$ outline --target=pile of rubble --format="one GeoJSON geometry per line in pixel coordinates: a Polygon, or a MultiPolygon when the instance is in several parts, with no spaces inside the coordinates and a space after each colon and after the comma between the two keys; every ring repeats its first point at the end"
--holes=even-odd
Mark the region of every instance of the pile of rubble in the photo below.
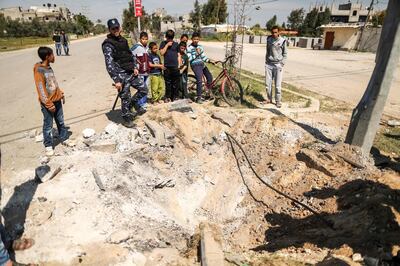
{"type": "Polygon", "coordinates": [[[138,120],[136,129],[128,129],[115,123],[108,124],[101,133],[86,128],[73,148],[63,146],[58,155],[49,160],[41,160],[43,165],[37,168],[35,175],[42,183],[34,182],[31,169],[21,173],[18,188],[4,191],[5,197],[10,199],[5,209],[8,229],[16,236],[23,233],[36,238],[36,246],[18,256],[20,261],[40,260],[45,263],[103,265],[198,265],[201,261],[207,265],[256,265],[295,264],[299,262],[315,263],[325,260],[340,259],[356,262],[365,255],[380,257],[395,245],[393,236],[400,232],[387,208],[378,222],[376,213],[368,211],[367,203],[371,203],[377,212],[381,203],[392,207],[398,213],[398,191],[390,185],[383,185],[384,180],[391,180],[398,185],[389,173],[375,168],[370,159],[348,145],[321,140],[301,121],[265,110],[236,110],[190,104],[184,100],[165,105],[156,106],[138,120]],[[231,147],[226,132],[235,137],[245,151],[253,167],[263,180],[256,179],[237,144],[231,147]],[[318,215],[313,214],[265,186],[264,182],[313,209],[318,215]],[[343,257],[341,252],[345,243],[353,250],[343,257]],[[22,208],[28,212],[23,215],[16,215],[22,208]],[[380,253],[371,251],[377,246],[381,248],[380,253]]]}

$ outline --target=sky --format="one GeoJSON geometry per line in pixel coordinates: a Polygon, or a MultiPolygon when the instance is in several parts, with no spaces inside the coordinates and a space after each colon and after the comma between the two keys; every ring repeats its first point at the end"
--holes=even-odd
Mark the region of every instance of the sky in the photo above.
{"type": "MultiPolygon", "coordinates": [[[[122,10],[128,7],[128,0],[41,0],[0,0],[0,8],[4,7],[21,6],[28,9],[31,6],[40,6],[44,3],[52,3],[69,7],[73,13],[81,13],[87,15],[91,20],[95,21],[99,18],[104,23],[110,18],[117,18],[121,20],[122,10]]],[[[273,15],[277,15],[279,24],[285,21],[291,10],[302,7],[308,10],[311,5],[317,3],[326,3],[330,4],[333,1],[337,4],[342,3],[347,3],[347,0],[278,0],[277,1],[261,5],[261,10],[252,10],[249,15],[250,19],[246,24],[251,26],[257,23],[264,25],[273,15]]],[[[150,13],[157,8],[165,8],[170,15],[181,15],[189,13],[193,8],[194,0],[141,0],[146,11],[150,13]]],[[[383,9],[387,4],[388,0],[379,0],[378,8],[383,9]]],[[[370,0],[353,0],[353,2],[362,2],[365,6],[369,5],[370,0]]],[[[233,0],[228,0],[229,9],[232,9],[233,0]]],[[[204,3],[208,0],[200,0],[200,3],[204,3]]],[[[263,0],[254,0],[257,2],[266,2],[263,0]]],[[[233,19],[231,19],[230,23],[233,23],[233,19]]]]}

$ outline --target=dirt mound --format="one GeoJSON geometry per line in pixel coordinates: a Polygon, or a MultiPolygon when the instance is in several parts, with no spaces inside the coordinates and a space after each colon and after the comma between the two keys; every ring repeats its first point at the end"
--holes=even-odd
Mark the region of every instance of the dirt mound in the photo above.
{"type": "Polygon", "coordinates": [[[13,190],[5,189],[3,199],[9,199],[3,213],[7,227],[16,236],[23,233],[36,239],[36,245],[30,250],[17,255],[20,261],[41,260],[44,265],[74,265],[78,263],[104,265],[199,265],[198,251],[200,238],[198,225],[202,222],[217,223],[222,230],[222,245],[227,265],[250,263],[254,265],[300,265],[319,262],[331,265],[339,261],[353,261],[352,254],[383,258],[399,248],[399,182],[398,177],[375,168],[369,159],[353,148],[331,140],[341,137],[335,126],[324,125],[324,132],[312,127],[306,114],[295,118],[270,110],[236,110],[191,104],[183,101],[173,104],[156,106],[139,119],[136,129],[130,129],[111,123],[101,132],[87,138],[80,138],[75,149],[63,148],[62,152],[48,163],[51,170],[61,166],[62,171],[51,180],[39,185],[35,180],[31,168],[19,173],[13,182],[20,185],[13,190]],[[254,168],[262,180],[256,179],[236,144],[231,146],[226,132],[233,136],[244,149],[254,168]],[[266,187],[265,183],[309,206],[318,214],[312,213],[266,187]],[[115,256],[102,255],[107,249],[115,256]]]}

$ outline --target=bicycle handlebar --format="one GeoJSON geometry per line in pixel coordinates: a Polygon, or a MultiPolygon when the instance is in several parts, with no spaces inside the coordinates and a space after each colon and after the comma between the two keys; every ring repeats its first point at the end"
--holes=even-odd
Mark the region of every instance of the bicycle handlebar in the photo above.
{"type": "Polygon", "coordinates": [[[235,55],[230,55],[232,56],[228,56],[227,59],[226,57],[224,61],[215,61],[215,65],[216,64],[222,63],[220,64],[224,65],[231,59],[235,57],[235,55]]]}

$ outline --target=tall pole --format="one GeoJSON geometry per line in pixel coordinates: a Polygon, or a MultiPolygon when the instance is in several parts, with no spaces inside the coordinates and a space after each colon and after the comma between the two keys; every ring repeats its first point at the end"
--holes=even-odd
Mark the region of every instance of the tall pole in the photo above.
{"type": "Polygon", "coordinates": [[[357,43],[355,49],[358,51],[360,47],[359,47],[361,43],[364,31],[366,26],[369,21],[370,14],[372,9],[373,9],[374,1],[375,0],[371,0],[371,1],[367,15],[366,21],[365,22],[361,29],[360,36],[357,41],[357,43]]]}
{"type": "Polygon", "coordinates": [[[357,106],[353,111],[350,124],[346,138],[346,143],[361,147],[364,153],[369,153],[373,144],[374,140],[390,89],[395,71],[397,67],[400,57],[400,0],[389,0],[386,17],[383,26],[377,53],[375,68],[367,88],[362,98],[357,106]]]}
{"type": "Polygon", "coordinates": [[[141,23],[139,15],[137,18],[138,26],[138,32],[140,35],[141,31],[141,23]]]}

